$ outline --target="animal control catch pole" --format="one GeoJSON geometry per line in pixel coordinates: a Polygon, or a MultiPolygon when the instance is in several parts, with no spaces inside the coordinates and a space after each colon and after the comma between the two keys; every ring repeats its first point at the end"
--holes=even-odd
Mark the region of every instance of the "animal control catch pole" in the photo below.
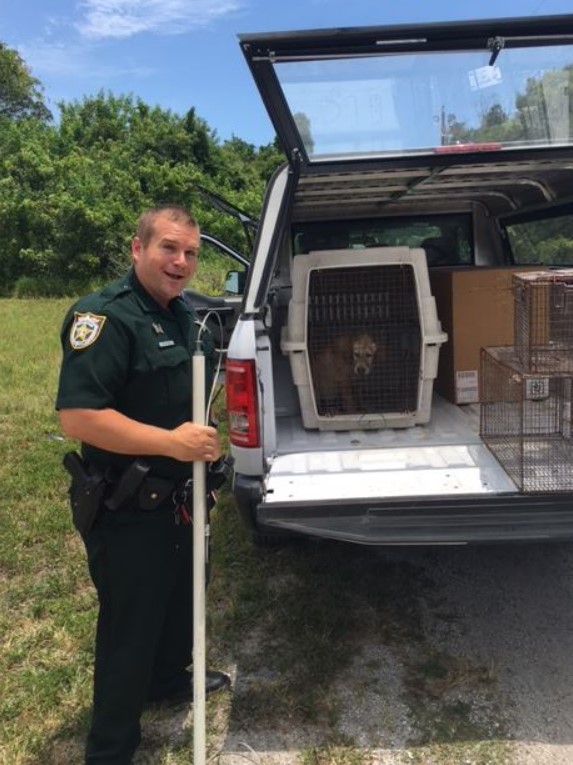
{"type": "MultiPolygon", "coordinates": [[[[193,465],[193,690],[194,694],[193,725],[194,732],[193,765],[204,765],[206,760],[206,589],[206,555],[209,529],[206,520],[207,511],[206,504],[206,485],[205,462],[195,461],[193,465]]],[[[205,357],[199,341],[192,359],[192,378],[193,382],[192,415],[193,422],[205,425],[207,420],[205,397],[205,357]]]]}

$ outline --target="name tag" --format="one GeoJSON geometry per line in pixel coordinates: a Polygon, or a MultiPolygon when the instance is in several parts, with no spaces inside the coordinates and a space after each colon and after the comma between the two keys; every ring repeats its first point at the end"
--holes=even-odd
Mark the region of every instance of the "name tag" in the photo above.
{"type": "Polygon", "coordinates": [[[173,346],[176,344],[173,340],[163,340],[158,343],[158,347],[163,348],[173,346]]]}

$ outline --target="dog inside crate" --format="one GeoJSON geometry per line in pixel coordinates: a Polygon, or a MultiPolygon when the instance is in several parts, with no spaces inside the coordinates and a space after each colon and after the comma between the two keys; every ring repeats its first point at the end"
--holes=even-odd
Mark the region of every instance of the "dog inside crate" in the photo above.
{"type": "Polygon", "coordinates": [[[421,332],[413,267],[402,264],[386,264],[351,268],[319,268],[311,271],[309,277],[307,324],[307,343],[317,414],[321,416],[352,415],[370,413],[410,412],[417,410],[420,373],[421,332]]]}

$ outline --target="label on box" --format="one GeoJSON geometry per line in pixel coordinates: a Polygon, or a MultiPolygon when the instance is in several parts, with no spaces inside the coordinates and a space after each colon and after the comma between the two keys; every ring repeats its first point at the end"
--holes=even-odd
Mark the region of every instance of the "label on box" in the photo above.
{"type": "Polygon", "coordinates": [[[549,396],[549,378],[530,378],[526,380],[526,399],[535,401],[545,399],[549,396]]]}
{"type": "Polygon", "coordinates": [[[479,401],[478,370],[456,371],[456,400],[458,404],[469,403],[475,403],[479,401]]]}

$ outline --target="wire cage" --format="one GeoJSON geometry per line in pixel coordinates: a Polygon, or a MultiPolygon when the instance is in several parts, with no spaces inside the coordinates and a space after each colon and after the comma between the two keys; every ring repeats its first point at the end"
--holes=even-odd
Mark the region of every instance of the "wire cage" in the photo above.
{"type": "Polygon", "coordinates": [[[298,388],[303,425],[324,430],[365,429],[408,426],[429,420],[433,381],[436,375],[439,347],[448,337],[441,331],[430,289],[424,251],[402,248],[376,248],[366,251],[320,251],[297,256],[293,264],[293,292],[281,347],[290,357],[293,379],[298,388]]]}
{"type": "Polygon", "coordinates": [[[573,373],[573,269],[561,269],[552,271],[537,271],[515,274],[513,278],[514,306],[514,341],[517,355],[527,371],[538,373],[573,373]]]}
{"type": "Polygon", "coordinates": [[[572,400],[572,377],[565,375],[540,375],[526,371],[513,346],[481,349],[481,407],[480,434],[482,439],[520,490],[527,493],[564,492],[573,490],[573,448],[571,406],[572,400]]]}

